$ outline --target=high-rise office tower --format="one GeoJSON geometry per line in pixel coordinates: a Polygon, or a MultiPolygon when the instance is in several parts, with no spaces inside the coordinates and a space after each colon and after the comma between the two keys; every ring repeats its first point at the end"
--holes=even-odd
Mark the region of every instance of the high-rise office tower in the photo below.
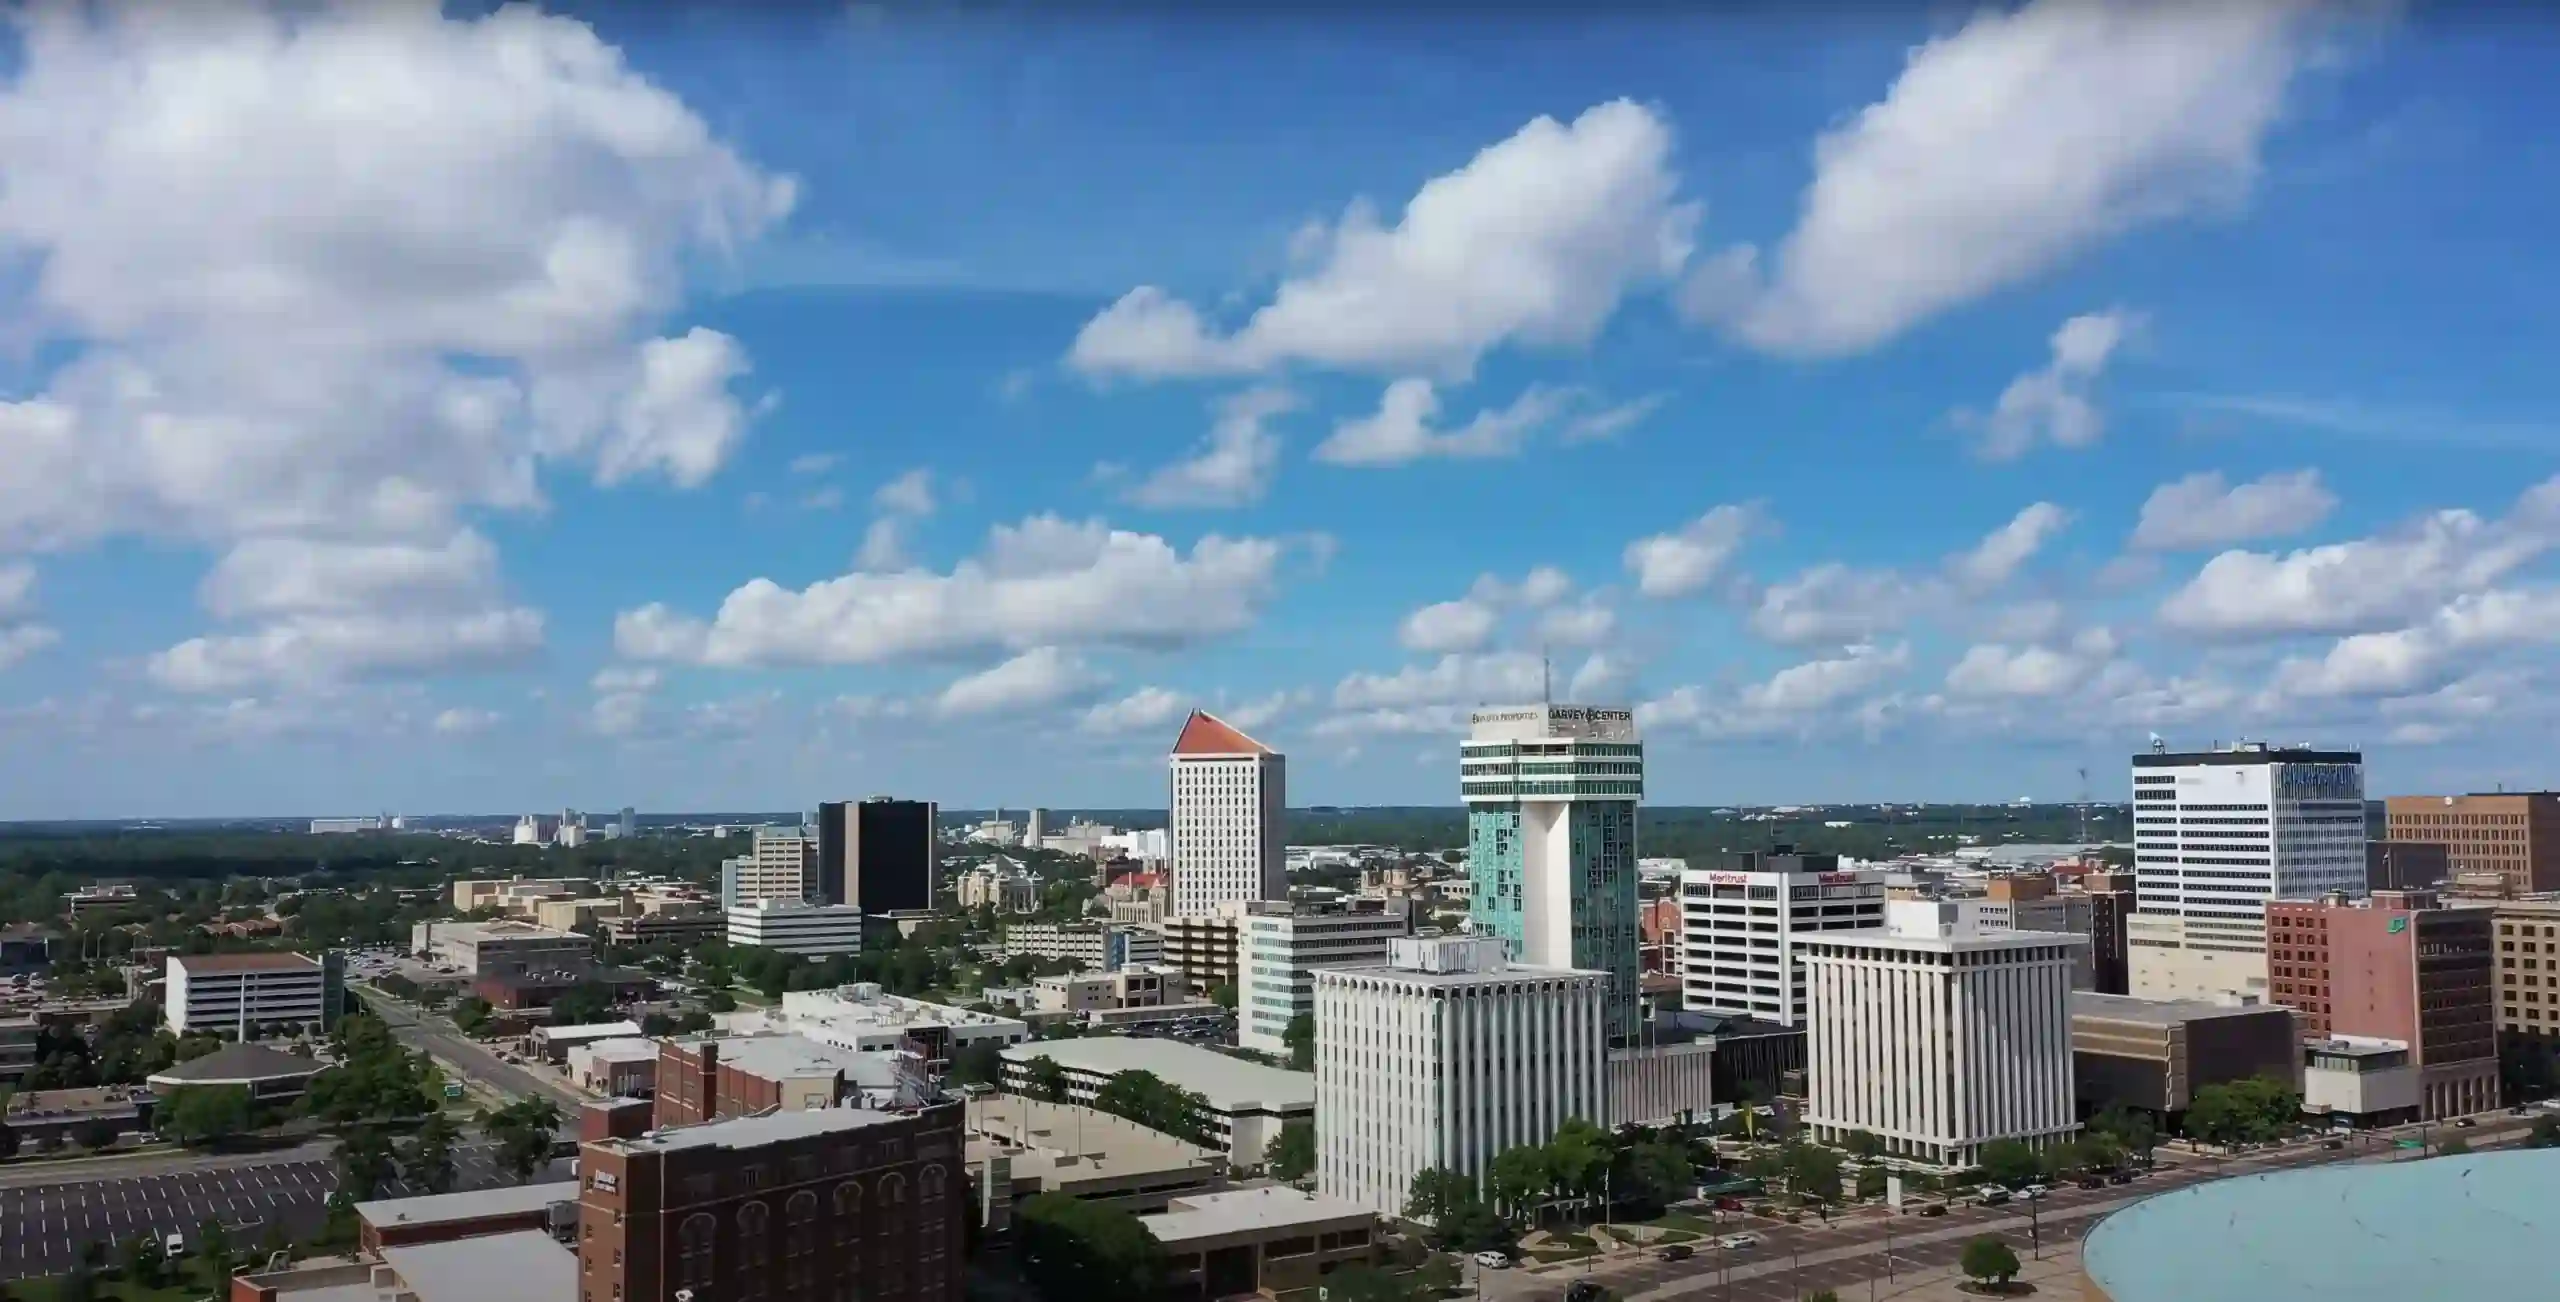
{"type": "Polygon", "coordinates": [[[2365,811],[2360,752],[2242,743],[2199,752],[2174,752],[2157,742],[2152,750],[2132,757],[2136,854],[2136,911],[2126,927],[2130,993],[2147,999],[2267,996],[2269,979],[2264,908],[2270,899],[2316,897],[2333,891],[2360,897],[2366,890],[2365,811]]]}
{"type": "Polygon", "coordinates": [[[859,802],[826,802],[819,807],[816,883],[809,899],[814,903],[854,905],[867,916],[932,908],[938,888],[937,804],[873,796],[859,802]]]}
{"type": "MultiPolygon", "coordinates": [[[[2502,792],[2464,795],[2391,797],[2386,803],[2387,836],[2393,842],[2441,846],[2447,875],[2495,875],[2504,880],[2503,894],[2515,896],[2560,890],[2560,792],[2502,792]]],[[[2424,886],[2432,882],[2402,882],[2397,884],[2424,886]]]]}
{"type": "Polygon", "coordinates": [[[1472,918],[1478,930],[1504,939],[1514,960],[1534,966],[1608,972],[1608,1026],[1613,1037],[1631,1037],[1639,1019],[1637,812],[1643,789],[1643,751],[1630,710],[1544,704],[1475,711],[1461,751],[1461,788],[1468,815],[1472,918]]]}
{"type": "Polygon", "coordinates": [[[636,835],[637,827],[636,809],[626,806],[619,811],[616,828],[616,834],[619,839],[629,839],[636,835]]]}
{"type": "Polygon", "coordinates": [[[1871,929],[1883,924],[1886,900],[1885,873],[1875,870],[1843,870],[1837,855],[1796,853],[1790,845],[1765,851],[1726,852],[1705,867],[1681,873],[1682,943],[1681,969],[1685,1007],[1693,1011],[1738,1014],[1791,1026],[1802,1026],[1808,1018],[1808,999],[1798,947],[1808,938],[1823,932],[1871,929]]]}
{"type": "Polygon", "coordinates": [[[1285,757],[1209,713],[1194,710],[1181,730],[1170,756],[1169,846],[1173,917],[1209,914],[1225,904],[1288,898],[1285,865],[1285,757]]]}
{"type": "Polygon", "coordinates": [[[1040,849],[1045,845],[1046,827],[1045,809],[1034,807],[1027,812],[1023,845],[1028,849],[1040,849]]]}

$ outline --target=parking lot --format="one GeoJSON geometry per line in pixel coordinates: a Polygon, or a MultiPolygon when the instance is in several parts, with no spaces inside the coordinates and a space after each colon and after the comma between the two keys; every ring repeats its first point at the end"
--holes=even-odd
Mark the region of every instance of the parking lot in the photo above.
{"type": "MultiPolygon", "coordinates": [[[[202,1224],[218,1220],[237,1252],[253,1251],[275,1224],[290,1238],[308,1238],[321,1228],[326,1200],[338,1180],[331,1161],[305,1160],[0,1189],[0,1280],[62,1273],[78,1261],[83,1244],[108,1242],[111,1260],[135,1236],[147,1234],[157,1239],[176,1231],[193,1243],[202,1224]]],[[[456,1190],[473,1190],[515,1183],[494,1166],[490,1145],[466,1145],[456,1150],[456,1190]]],[[[401,1197],[426,1192],[397,1179],[385,1185],[378,1197],[401,1197]]],[[[565,1160],[535,1179],[568,1179],[565,1160]]]]}

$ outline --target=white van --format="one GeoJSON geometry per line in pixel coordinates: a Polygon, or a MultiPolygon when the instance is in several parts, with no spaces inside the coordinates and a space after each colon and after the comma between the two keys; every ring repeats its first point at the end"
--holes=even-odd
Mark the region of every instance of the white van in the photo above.
{"type": "Polygon", "coordinates": [[[186,1251],[186,1241],[183,1232],[172,1231],[165,1236],[163,1244],[164,1256],[173,1259],[183,1256],[186,1251]]]}

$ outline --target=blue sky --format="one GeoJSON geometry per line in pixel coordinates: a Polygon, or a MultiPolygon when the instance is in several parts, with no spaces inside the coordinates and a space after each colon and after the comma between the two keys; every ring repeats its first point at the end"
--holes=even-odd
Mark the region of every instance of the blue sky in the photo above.
{"type": "Polygon", "coordinates": [[[608,807],[777,807],[885,790],[961,804],[1152,805],[1182,711],[1220,708],[1290,753],[1299,803],[1446,803],[1466,709],[1536,692],[1544,648],[1558,689],[1639,708],[1659,803],[2002,798],[2122,794],[2123,757],[2156,731],[2181,744],[2252,735],[2365,746],[2376,791],[2546,785],[2560,516],[2552,352],[2550,19],[2275,3],[2185,7],[2043,1],[2002,9],[1847,6],[1818,18],[1256,16],[1215,20],[1133,8],[1076,20],[911,8],[480,10],[365,4],[283,18],[246,4],[19,19],[0,103],[0,230],[13,302],[0,369],[0,818],[608,807]]]}

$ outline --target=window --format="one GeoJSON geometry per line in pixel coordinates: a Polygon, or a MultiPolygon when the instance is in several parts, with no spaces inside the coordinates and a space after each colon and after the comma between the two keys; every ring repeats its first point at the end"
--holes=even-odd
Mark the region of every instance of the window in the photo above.
{"type": "Polygon", "coordinates": [[[747,1202],[739,1208],[738,1216],[741,1263],[749,1268],[767,1264],[769,1253],[767,1233],[769,1226],[769,1208],[761,1200],[747,1202]]]}
{"type": "Polygon", "coordinates": [[[717,1231],[716,1219],[708,1213],[697,1213],[684,1219],[679,1230],[680,1261],[679,1278],[687,1285],[708,1285],[714,1273],[714,1242],[717,1231]]]}
{"type": "Polygon", "coordinates": [[[918,1177],[918,1189],[920,1201],[929,1204],[939,1202],[945,1196],[946,1176],[945,1168],[939,1164],[931,1164],[923,1168],[918,1177]]]}

